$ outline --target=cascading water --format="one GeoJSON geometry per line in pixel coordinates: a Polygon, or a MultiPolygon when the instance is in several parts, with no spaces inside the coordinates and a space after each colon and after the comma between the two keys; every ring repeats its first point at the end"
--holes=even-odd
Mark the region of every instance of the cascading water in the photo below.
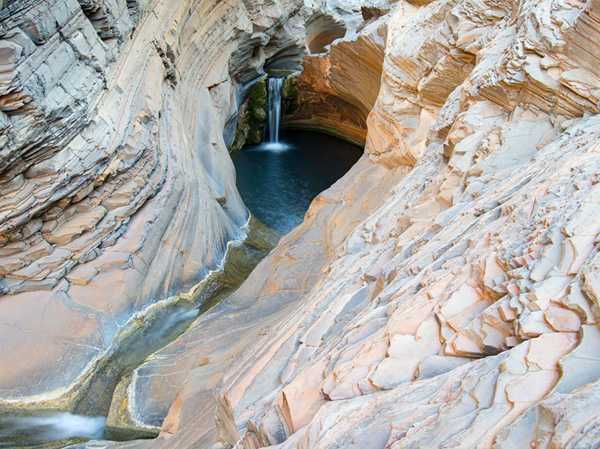
{"type": "Polygon", "coordinates": [[[0,448],[28,447],[32,445],[44,445],[48,442],[81,438],[86,439],[102,439],[105,435],[105,417],[91,417],[60,412],[38,412],[37,416],[26,416],[0,417],[0,448]]]}
{"type": "Polygon", "coordinates": [[[268,138],[268,143],[279,143],[279,133],[281,117],[281,102],[282,96],[283,78],[268,78],[268,125],[269,131],[268,138]]]}

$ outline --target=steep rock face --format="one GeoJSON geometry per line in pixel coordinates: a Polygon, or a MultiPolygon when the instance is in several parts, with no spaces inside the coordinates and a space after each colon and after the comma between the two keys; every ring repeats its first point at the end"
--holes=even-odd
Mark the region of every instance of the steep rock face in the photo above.
{"type": "MultiPolygon", "coordinates": [[[[576,426],[565,435],[553,436],[545,406],[560,415],[560,403],[594,390],[600,374],[597,289],[591,279],[597,276],[597,242],[600,226],[597,214],[600,161],[597,145],[599,123],[594,89],[597,69],[592,63],[600,49],[584,37],[597,34],[597,2],[502,2],[438,1],[419,8],[403,1],[389,22],[381,91],[369,118],[368,161],[347,175],[356,180],[374,164],[388,168],[395,178],[381,205],[344,238],[324,263],[322,273],[278,326],[268,332],[224,377],[219,415],[227,442],[250,449],[280,442],[280,448],[521,447],[524,435],[537,447],[569,447],[573,440],[582,445],[598,437],[597,423],[576,417],[559,417],[576,426]]],[[[339,224],[332,218],[328,230],[339,224]]]]}
{"type": "Polygon", "coordinates": [[[592,448],[598,440],[598,390],[600,371],[598,216],[600,172],[600,120],[596,90],[600,1],[529,1],[443,0],[399,2],[389,21],[381,90],[368,122],[367,154],[342,180],[314,201],[303,224],[286,237],[231,298],[197,321],[188,333],[156,356],[170,368],[161,381],[174,380],[178,387],[161,397],[174,400],[158,441],[128,444],[123,447],[350,448],[592,448]]]}
{"type": "Polygon", "coordinates": [[[235,187],[233,167],[226,150],[223,131],[237,107],[237,84],[256,74],[265,61],[294,40],[288,32],[301,2],[290,0],[271,2],[261,10],[253,2],[187,1],[106,1],[62,0],[53,2],[31,0],[4,2],[0,14],[0,287],[0,365],[0,408],[16,406],[74,406],[80,384],[85,383],[98,361],[112,351],[116,338],[131,317],[156,301],[191,286],[221,263],[228,241],[242,237],[247,214],[235,187]],[[239,42],[253,40],[249,53],[240,50],[239,42]]]}
{"type": "MultiPolygon", "coordinates": [[[[358,29],[349,28],[346,32],[347,37],[330,42],[329,51],[318,54],[308,54],[304,59],[302,72],[295,81],[295,89],[297,93],[295,108],[284,117],[284,126],[314,129],[332,134],[361,145],[365,143],[367,131],[367,117],[374,105],[379,91],[385,44],[386,24],[387,20],[383,18],[358,29]]],[[[316,13],[315,21],[325,22],[322,26],[327,36],[327,25],[336,29],[336,22],[329,24],[316,13]]],[[[315,22],[310,22],[307,26],[307,45],[309,49],[315,38],[311,41],[310,24],[315,22]]]]}

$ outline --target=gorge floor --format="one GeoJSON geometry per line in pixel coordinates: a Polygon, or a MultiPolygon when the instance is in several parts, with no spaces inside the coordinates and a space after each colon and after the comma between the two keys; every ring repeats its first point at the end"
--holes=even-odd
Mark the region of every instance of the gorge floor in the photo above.
{"type": "MultiPolygon", "coordinates": [[[[279,234],[285,234],[301,223],[311,201],[345,174],[363,153],[361,148],[337,138],[317,132],[301,130],[289,130],[282,132],[282,143],[248,146],[233,156],[237,172],[238,187],[248,207],[254,216],[279,234]]],[[[116,427],[111,418],[107,421],[108,408],[115,409],[121,398],[114,392],[104,399],[106,407],[76,410],[79,414],[48,410],[32,410],[21,415],[0,415],[0,448],[26,447],[31,448],[57,448],[83,440],[97,440],[123,441],[156,436],[154,432],[145,433],[121,425],[116,427]]],[[[209,302],[193,299],[183,298],[165,312],[155,325],[161,328],[156,332],[152,326],[144,326],[133,339],[136,343],[136,350],[129,344],[120,345],[129,356],[111,357],[113,362],[106,362],[108,369],[118,372],[130,372],[158,349],[165,346],[184,331],[198,315],[197,304],[203,303],[202,312],[219,299],[210,298],[209,302]],[[158,341],[153,337],[157,332],[162,336],[158,341]],[[148,346],[147,350],[140,350],[138,345],[148,346]],[[133,353],[136,360],[128,361],[133,353]],[[114,368],[117,358],[119,369],[114,368]],[[168,328],[168,335],[163,335],[168,328]]],[[[263,241],[254,234],[267,231],[253,221],[251,234],[246,241],[251,247],[255,241],[263,241]]],[[[250,267],[257,263],[267,248],[261,247],[261,255],[252,257],[244,256],[242,265],[250,267]]],[[[114,391],[115,383],[125,376],[117,375],[107,390],[114,391]]],[[[230,252],[225,264],[225,272],[231,258],[240,259],[230,252]]],[[[90,398],[98,397],[91,389],[89,393],[90,398]]],[[[244,279],[237,279],[231,284],[236,284],[244,279]]]]}

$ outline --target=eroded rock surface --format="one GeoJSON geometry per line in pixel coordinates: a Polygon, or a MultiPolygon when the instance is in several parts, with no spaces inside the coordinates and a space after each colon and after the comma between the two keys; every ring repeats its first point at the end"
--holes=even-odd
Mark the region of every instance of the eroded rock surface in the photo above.
{"type": "MultiPolygon", "coordinates": [[[[159,354],[153,364],[165,363],[151,391],[172,404],[159,440],[124,447],[349,448],[553,448],[594,447],[598,440],[598,384],[600,376],[598,278],[600,123],[595,96],[596,40],[599,1],[442,1],[398,2],[387,22],[387,36],[380,93],[369,116],[366,155],[345,177],[313,202],[304,224],[287,236],[232,297],[194,324],[190,332],[159,354]],[[159,389],[159,382],[177,387],[159,389]]],[[[345,77],[362,76],[361,66],[346,61],[345,77]]],[[[324,71],[339,92],[334,65],[324,71]]],[[[333,59],[340,40],[322,60],[333,59]]]]}
{"type": "MultiPolygon", "coordinates": [[[[76,448],[187,448],[374,449],[428,448],[557,449],[597,447],[600,433],[600,257],[598,253],[600,190],[600,118],[598,107],[600,0],[400,0],[388,16],[376,14],[362,30],[343,23],[360,34],[333,43],[329,54],[309,56],[305,80],[313,73],[312,87],[323,81],[323,91],[345,101],[367,118],[366,154],[346,176],[314,201],[303,224],[283,239],[234,294],[203,316],[180,338],[156,354],[136,371],[129,392],[129,415],[141,424],[156,425],[166,414],[158,440],[126,443],[91,442],[76,448]],[[367,46],[383,56],[380,84],[373,88],[373,72],[351,59],[367,46]]],[[[341,119],[326,124],[341,134],[353,135],[341,119]]],[[[253,5],[264,12],[256,22],[270,17],[271,1],[253,5]]],[[[81,219],[96,220],[101,211],[90,210],[81,219]]],[[[334,1],[320,4],[332,16],[334,1]]]]}
{"type": "Polygon", "coordinates": [[[235,187],[234,169],[227,152],[225,125],[236,114],[238,87],[246,77],[257,76],[266,60],[296,39],[287,32],[300,3],[292,0],[273,2],[260,12],[252,2],[190,1],[61,0],[54,2],[29,0],[4,2],[0,14],[0,310],[0,409],[16,406],[57,406],[70,409],[76,402],[79,389],[103,357],[112,351],[118,336],[129,319],[158,300],[191,287],[221,263],[228,242],[243,237],[248,215],[235,187]],[[250,50],[249,54],[239,49],[242,41],[250,50]]]}
{"type": "MultiPolygon", "coordinates": [[[[307,24],[307,44],[309,53],[304,59],[302,72],[294,81],[295,98],[293,108],[284,117],[285,126],[313,129],[332,134],[361,145],[365,143],[367,132],[367,118],[376,101],[380,86],[386,35],[386,17],[375,21],[369,20],[360,27],[352,29],[350,20],[343,39],[337,38],[330,42],[326,47],[328,51],[311,51],[310,47],[313,43],[310,32],[312,21],[307,24]]],[[[343,23],[342,19],[317,13],[314,20],[325,29],[326,36],[338,30],[336,24],[343,23]],[[333,27],[333,31],[327,31],[327,26],[333,27]]]]}

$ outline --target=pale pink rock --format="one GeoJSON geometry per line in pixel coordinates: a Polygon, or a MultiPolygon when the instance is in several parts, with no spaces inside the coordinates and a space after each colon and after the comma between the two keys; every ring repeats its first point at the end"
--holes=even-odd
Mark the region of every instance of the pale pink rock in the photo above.
{"type": "Polygon", "coordinates": [[[417,357],[407,357],[400,358],[386,358],[379,364],[373,373],[369,376],[369,380],[377,387],[384,390],[391,389],[402,383],[411,381],[415,378],[416,371],[421,359],[417,357]]]}
{"type": "MultiPolygon", "coordinates": [[[[34,329],[50,341],[0,374],[2,391],[41,385],[64,388],[103,347],[97,321],[66,306],[71,303],[105,317],[119,316],[148,297],[164,297],[172,279],[188,281],[222,255],[215,243],[229,240],[245,219],[222,138],[225,123],[235,115],[237,78],[251,77],[268,59],[317,39],[340,35],[327,54],[309,56],[300,79],[303,106],[289,122],[332,132],[366,145],[365,155],[344,178],[314,200],[302,224],[285,238],[232,296],[196,321],[189,330],[134,371],[126,408],[142,424],[166,416],[162,436],[153,441],[86,443],[78,447],[168,448],[389,449],[449,447],[499,449],[592,447],[597,443],[598,385],[598,211],[600,109],[598,105],[600,2],[556,0],[480,2],[461,0],[375,2],[391,12],[365,24],[358,10],[365,2],[276,0],[272,2],[159,2],[138,26],[122,55],[116,42],[103,45],[94,25],[81,11],[70,18],[84,36],[71,42],[101,68],[114,63],[103,81],[97,70],[78,70],[68,79],[79,99],[93,99],[78,117],[90,118],[94,128],[71,137],[69,144],[37,145],[35,151],[62,150],[52,157],[19,166],[23,153],[5,142],[58,135],[31,125],[29,114],[12,114],[26,105],[38,108],[41,98],[17,92],[0,97],[0,171],[16,175],[3,185],[0,221],[16,233],[0,233],[0,267],[12,296],[0,298],[2,327],[26,331],[8,334],[10,353],[36,344],[34,329]],[[100,272],[86,285],[69,285],[59,272],[62,258],[97,257],[86,262],[100,272]],[[47,382],[57,360],[64,361],[64,317],[78,332],[69,343],[80,350],[59,382],[47,382]],[[95,205],[91,182],[111,188],[109,197],[95,205]],[[68,242],[61,253],[37,234],[55,234],[68,242]],[[134,295],[107,303],[101,292],[108,288],[134,295]],[[152,46],[155,40],[167,55],[167,42],[176,55],[174,66],[152,46]],[[99,206],[108,212],[96,223],[86,214],[99,206]],[[210,168],[192,155],[210,148],[210,168]],[[320,17],[319,26],[304,37],[304,24],[320,17]],[[88,253],[101,237],[107,239],[100,255],[88,253]],[[34,366],[30,386],[15,383],[34,366]],[[128,221],[127,233],[116,236],[114,226],[128,221]],[[51,200],[56,186],[74,187],[51,200]],[[82,226],[64,224],[66,210],[77,212],[67,218],[82,226]],[[40,321],[42,309],[53,319],[40,321]],[[226,198],[226,210],[215,198],[226,198]]],[[[42,37],[67,23],[67,13],[31,30],[35,43],[21,39],[22,59],[44,47],[42,37]]],[[[66,97],[53,93],[42,111],[65,110],[66,97]]],[[[77,64],[74,56],[57,58],[56,68],[77,64]]],[[[61,0],[62,11],[79,11],[78,3],[61,0]]],[[[68,123],[57,121],[50,130],[69,132],[68,123]]],[[[110,22],[121,37],[128,23],[110,22]]]]}
{"type": "Polygon", "coordinates": [[[302,375],[297,377],[291,382],[281,391],[280,406],[289,420],[288,424],[292,431],[296,431],[305,425],[309,423],[311,418],[321,405],[324,400],[321,394],[320,384],[322,380],[321,377],[325,366],[323,362],[302,371],[302,375]]]}
{"type": "Polygon", "coordinates": [[[532,364],[536,368],[544,370],[555,370],[558,362],[557,353],[560,357],[566,355],[575,348],[578,343],[577,335],[573,333],[547,333],[535,339],[531,340],[528,353],[526,359],[528,364],[532,364]]]}
{"type": "Polygon", "coordinates": [[[544,316],[546,320],[555,331],[562,332],[577,332],[581,327],[581,322],[579,316],[574,312],[551,304],[544,312],[544,316]]]}
{"type": "Polygon", "coordinates": [[[552,332],[553,330],[545,320],[545,315],[543,311],[537,310],[538,311],[524,313],[519,320],[519,333],[525,337],[536,337],[545,333],[552,332]]]}

